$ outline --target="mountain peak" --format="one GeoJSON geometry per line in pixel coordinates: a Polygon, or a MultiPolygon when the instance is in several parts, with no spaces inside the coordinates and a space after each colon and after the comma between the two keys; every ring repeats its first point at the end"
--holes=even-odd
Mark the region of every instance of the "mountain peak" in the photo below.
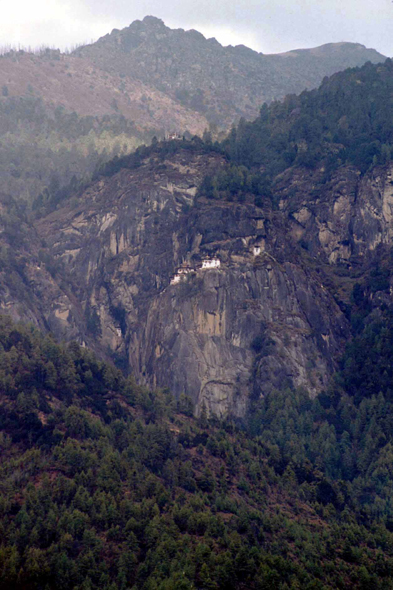
{"type": "Polygon", "coordinates": [[[150,15],[146,15],[142,21],[145,25],[154,26],[156,27],[167,28],[163,20],[157,17],[150,15]]]}
{"type": "Polygon", "coordinates": [[[114,31],[91,45],[80,48],[74,54],[86,58],[102,70],[139,80],[168,95],[183,106],[205,117],[209,123],[226,128],[241,117],[251,119],[258,115],[261,104],[282,98],[287,94],[318,86],[326,76],[349,67],[361,66],[368,61],[376,62],[385,61],[383,56],[358,44],[328,44],[319,48],[295,50],[279,55],[264,55],[242,45],[224,47],[215,39],[206,39],[203,34],[195,30],[171,29],[159,18],[149,15],[142,20],[137,20],[121,31],[114,31]]]}

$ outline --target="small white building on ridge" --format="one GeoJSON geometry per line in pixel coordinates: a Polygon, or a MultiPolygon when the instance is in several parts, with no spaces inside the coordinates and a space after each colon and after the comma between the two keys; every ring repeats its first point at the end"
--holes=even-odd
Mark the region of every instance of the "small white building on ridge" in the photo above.
{"type": "Polygon", "coordinates": [[[221,262],[218,258],[214,257],[215,258],[207,258],[202,260],[202,265],[196,268],[193,268],[189,266],[185,266],[180,267],[172,277],[170,281],[170,285],[174,285],[178,284],[182,281],[186,280],[187,276],[200,270],[215,269],[219,268],[221,266],[221,262]]]}
{"type": "Polygon", "coordinates": [[[220,260],[217,258],[213,258],[211,259],[203,259],[202,264],[202,270],[209,269],[219,268],[221,264],[220,260]]]}
{"type": "Polygon", "coordinates": [[[182,140],[183,138],[179,133],[175,132],[170,132],[172,133],[166,133],[164,138],[168,141],[175,140],[182,140]]]}

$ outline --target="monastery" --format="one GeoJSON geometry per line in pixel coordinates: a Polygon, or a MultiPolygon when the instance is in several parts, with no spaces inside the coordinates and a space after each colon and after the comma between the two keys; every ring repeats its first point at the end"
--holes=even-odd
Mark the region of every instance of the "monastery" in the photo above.
{"type": "Polygon", "coordinates": [[[180,283],[180,281],[185,279],[189,274],[197,272],[203,270],[212,269],[216,269],[220,267],[221,263],[220,259],[216,258],[206,258],[202,260],[202,264],[196,268],[194,268],[187,266],[183,266],[178,269],[175,274],[171,279],[170,284],[173,285],[180,283]]]}
{"type": "MultiPolygon", "coordinates": [[[[201,271],[212,269],[219,269],[221,266],[221,261],[217,256],[212,258],[204,258],[200,266],[193,268],[189,266],[183,266],[179,268],[173,276],[170,281],[170,285],[175,285],[186,279],[187,275],[201,271]]],[[[258,245],[254,245],[252,251],[254,256],[257,256],[261,254],[261,247],[258,245]]]]}

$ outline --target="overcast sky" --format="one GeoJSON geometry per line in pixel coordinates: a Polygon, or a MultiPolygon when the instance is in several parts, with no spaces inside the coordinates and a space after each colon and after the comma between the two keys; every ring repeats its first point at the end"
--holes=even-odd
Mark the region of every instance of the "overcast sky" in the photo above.
{"type": "Polygon", "coordinates": [[[302,47],[314,47],[328,42],[349,41],[358,42],[375,49],[388,56],[393,56],[393,0],[387,0],[277,0],[243,0],[239,2],[228,0],[94,0],[0,0],[0,46],[12,45],[33,46],[49,45],[63,48],[96,39],[116,28],[122,28],[147,15],[153,15],[163,19],[166,24],[172,28],[197,29],[208,37],[214,37],[224,45],[242,43],[264,53],[274,53],[302,47]]]}

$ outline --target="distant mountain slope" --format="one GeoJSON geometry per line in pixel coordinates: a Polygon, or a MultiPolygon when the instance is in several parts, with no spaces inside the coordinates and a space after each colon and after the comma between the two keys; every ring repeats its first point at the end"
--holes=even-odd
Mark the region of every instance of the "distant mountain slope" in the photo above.
{"type": "Polygon", "coordinates": [[[69,111],[74,111],[80,116],[97,116],[122,114],[128,121],[133,121],[137,130],[142,134],[152,130],[188,129],[192,133],[202,133],[207,124],[203,116],[189,110],[155,88],[147,85],[134,77],[125,77],[116,72],[111,75],[99,69],[88,60],[62,54],[58,51],[46,51],[40,56],[23,52],[13,53],[0,58],[0,82],[3,98],[26,96],[41,98],[45,104],[63,108],[69,111]]]}
{"type": "Polygon", "coordinates": [[[336,70],[348,67],[349,61],[354,65],[358,65],[363,64],[365,59],[374,63],[380,62],[383,57],[380,53],[373,49],[367,48],[363,45],[358,43],[342,42],[336,43],[328,43],[314,48],[304,49],[298,49],[278,54],[273,54],[267,57],[291,58],[291,60],[299,60],[308,61],[308,63],[324,62],[326,66],[336,70]]]}
{"type": "Polygon", "coordinates": [[[2,192],[25,201],[29,208],[38,197],[40,202],[55,198],[59,188],[91,176],[96,166],[117,154],[130,152],[142,143],[149,143],[154,135],[163,136],[167,131],[179,130],[201,135],[208,124],[204,116],[183,106],[176,100],[143,82],[116,74],[112,75],[99,69],[86,60],[61,54],[57,51],[45,51],[40,56],[21,52],[13,52],[0,58],[0,176],[2,180],[2,192]]]}
{"type": "Polygon", "coordinates": [[[223,48],[214,38],[207,40],[197,31],[171,30],[155,17],[147,17],[142,21],[136,21],[122,31],[115,31],[91,45],[80,48],[72,56],[48,49],[35,55],[20,51],[14,51],[0,57],[0,174],[3,192],[22,201],[30,208],[33,203],[57,202],[64,197],[63,187],[70,185],[75,188],[81,180],[90,178],[96,166],[116,155],[130,152],[142,143],[149,143],[154,135],[162,137],[169,132],[201,134],[213,124],[217,124],[217,131],[225,133],[235,121],[243,117],[251,119],[257,115],[263,102],[281,98],[289,92],[295,92],[318,85],[323,77],[343,68],[384,59],[377,52],[356,44],[333,44],[310,50],[301,50],[275,56],[265,56],[243,46],[223,48]]]}
{"type": "Polygon", "coordinates": [[[263,102],[281,98],[287,94],[318,86],[324,77],[344,68],[363,65],[367,60],[375,63],[385,60],[384,56],[359,44],[349,43],[330,44],[313,49],[295,51],[279,55],[263,55],[243,46],[223,47],[214,39],[207,39],[197,31],[171,30],[161,20],[154,17],[147,17],[142,21],[136,21],[122,31],[116,30],[100,39],[96,43],[77,49],[75,54],[89,59],[97,66],[108,71],[140,79],[176,98],[183,104],[203,113],[210,122],[226,127],[239,117],[253,118],[263,102]]]}

